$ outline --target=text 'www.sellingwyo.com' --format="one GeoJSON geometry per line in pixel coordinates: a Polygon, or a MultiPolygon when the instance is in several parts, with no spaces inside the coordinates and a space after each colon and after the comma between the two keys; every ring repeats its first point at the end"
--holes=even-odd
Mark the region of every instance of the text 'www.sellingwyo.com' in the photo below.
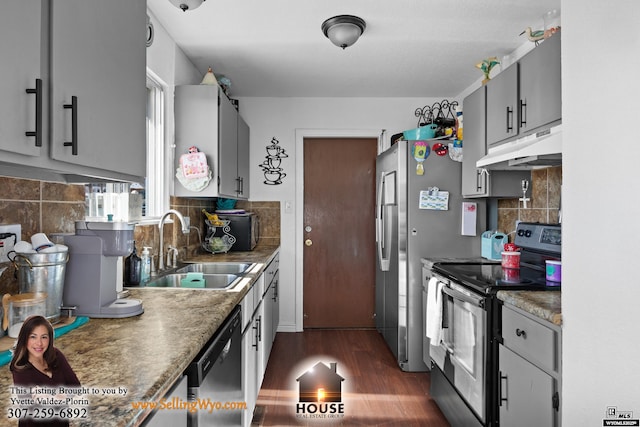
{"type": "Polygon", "coordinates": [[[196,399],[192,401],[186,401],[178,397],[174,397],[170,399],[162,399],[156,402],[145,402],[143,401],[131,402],[133,409],[140,409],[144,410],[148,409],[153,410],[186,410],[193,413],[200,411],[206,411],[210,413],[214,411],[235,410],[247,410],[247,403],[243,401],[232,402],[227,402],[213,401],[209,398],[205,399],[196,399]]]}

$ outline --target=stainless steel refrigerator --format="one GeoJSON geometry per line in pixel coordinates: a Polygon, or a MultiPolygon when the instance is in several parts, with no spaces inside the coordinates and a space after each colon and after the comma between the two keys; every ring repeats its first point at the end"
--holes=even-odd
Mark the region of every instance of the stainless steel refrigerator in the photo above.
{"type": "Polygon", "coordinates": [[[425,371],[429,369],[423,361],[422,280],[422,258],[435,258],[450,257],[463,258],[480,256],[481,250],[480,235],[486,224],[486,212],[484,200],[474,199],[465,201],[477,203],[476,216],[476,236],[462,236],[461,163],[431,152],[422,163],[424,175],[417,175],[417,162],[412,152],[413,141],[400,140],[378,156],[376,163],[376,236],[377,254],[376,289],[376,327],[382,335],[396,358],[401,369],[405,371],[425,371]],[[444,193],[435,193],[434,186],[441,192],[448,192],[447,210],[425,209],[425,205],[442,209],[444,193]],[[428,202],[429,190],[438,202],[434,205],[428,202]]]}

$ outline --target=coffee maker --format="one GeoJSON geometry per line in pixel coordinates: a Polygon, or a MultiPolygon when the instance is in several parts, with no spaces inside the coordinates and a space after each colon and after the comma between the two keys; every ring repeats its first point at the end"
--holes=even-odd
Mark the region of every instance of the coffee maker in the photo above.
{"type": "Polygon", "coordinates": [[[141,300],[126,298],[118,298],[118,289],[122,289],[122,256],[128,256],[132,251],[134,242],[133,237],[134,225],[126,222],[107,222],[75,221],[75,235],[65,236],[64,242],[69,248],[69,261],[67,265],[63,299],[66,306],[76,306],[76,315],[98,318],[121,318],[134,316],[144,313],[141,300]]]}

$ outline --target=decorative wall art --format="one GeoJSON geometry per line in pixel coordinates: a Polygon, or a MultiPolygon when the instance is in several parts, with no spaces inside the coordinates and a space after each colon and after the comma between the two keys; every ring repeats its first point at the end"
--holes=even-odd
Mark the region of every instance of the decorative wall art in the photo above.
{"type": "Polygon", "coordinates": [[[279,140],[273,137],[270,144],[266,147],[267,155],[265,161],[259,166],[262,168],[265,178],[264,183],[268,185],[277,185],[282,184],[282,180],[286,175],[281,166],[281,159],[288,157],[288,156],[283,148],[279,146],[279,140]]]}

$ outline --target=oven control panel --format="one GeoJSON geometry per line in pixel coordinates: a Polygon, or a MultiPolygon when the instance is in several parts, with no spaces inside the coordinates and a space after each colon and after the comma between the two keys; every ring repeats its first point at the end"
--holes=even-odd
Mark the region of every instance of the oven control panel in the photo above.
{"type": "Polygon", "coordinates": [[[550,224],[532,223],[520,222],[517,227],[515,239],[514,243],[519,247],[539,251],[545,251],[561,254],[561,224],[550,224]]]}

